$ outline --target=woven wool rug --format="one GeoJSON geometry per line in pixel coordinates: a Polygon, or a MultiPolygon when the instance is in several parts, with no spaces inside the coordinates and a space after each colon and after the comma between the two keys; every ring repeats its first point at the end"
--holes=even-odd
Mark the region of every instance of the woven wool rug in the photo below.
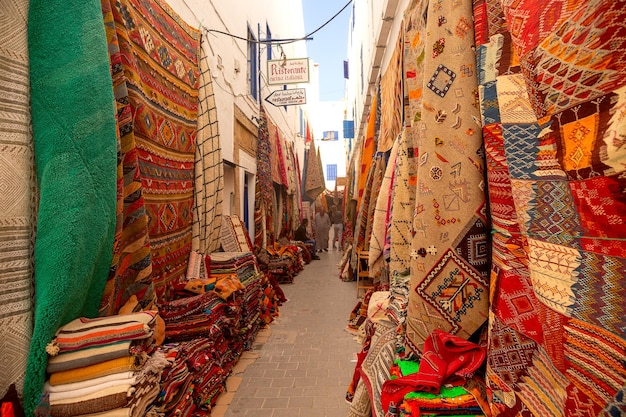
{"type": "Polygon", "coordinates": [[[195,189],[193,213],[193,220],[192,249],[197,250],[201,253],[211,253],[219,250],[219,240],[221,223],[220,218],[222,212],[224,179],[217,114],[217,110],[209,64],[209,58],[206,53],[206,44],[201,48],[198,123],[195,156],[195,189]]]}
{"type": "Polygon", "coordinates": [[[404,47],[403,40],[404,38],[402,33],[400,33],[396,42],[391,59],[380,81],[381,113],[380,130],[380,134],[377,146],[377,152],[387,152],[391,150],[402,127],[402,114],[403,92],[402,88],[403,78],[402,56],[404,47]]]}
{"type": "Polygon", "coordinates": [[[194,187],[194,169],[197,128],[199,76],[199,52],[200,34],[198,30],[188,25],[162,0],[126,0],[111,3],[128,85],[129,97],[134,116],[134,129],[144,201],[148,218],[148,230],[151,246],[152,280],[158,299],[168,299],[170,284],[185,275],[187,262],[191,248],[194,187]]]}
{"type": "Polygon", "coordinates": [[[222,248],[225,252],[252,252],[252,246],[248,235],[244,225],[237,215],[221,215],[221,231],[220,240],[222,248]]]}
{"type": "Polygon", "coordinates": [[[99,1],[46,1],[30,1],[28,41],[30,64],[31,110],[40,201],[34,257],[35,263],[35,296],[33,334],[30,346],[24,390],[25,415],[31,415],[38,402],[44,384],[47,355],[45,348],[59,327],[79,316],[96,317],[111,264],[116,217],[116,136],[115,107],[106,38],[99,1]],[[64,51],[57,54],[50,51],[64,51]]]}
{"type": "Polygon", "coordinates": [[[29,70],[27,28],[28,2],[23,0],[3,2],[3,13],[11,24],[1,25],[0,33],[0,89],[3,93],[0,98],[0,182],[6,186],[0,196],[0,286],[3,290],[0,294],[0,349],[3,353],[3,360],[0,364],[0,393],[5,393],[11,384],[16,384],[17,394],[22,397],[29,345],[32,333],[32,291],[34,236],[34,226],[36,221],[37,195],[29,103],[29,70]]]}
{"type": "Polygon", "coordinates": [[[269,136],[267,115],[263,106],[261,106],[258,130],[256,159],[257,167],[257,171],[255,189],[255,248],[265,248],[267,245],[267,233],[268,225],[272,225],[272,198],[274,191],[272,182],[270,157],[271,153],[271,148],[269,140],[269,136]]]}
{"type": "Polygon", "coordinates": [[[115,28],[113,12],[109,0],[101,0],[101,4],[110,56],[111,68],[117,111],[118,152],[117,163],[117,216],[114,249],[111,267],[100,305],[100,316],[116,315],[120,309],[134,294],[144,307],[154,301],[154,288],[152,284],[152,268],[150,246],[148,235],[148,225],[139,168],[139,161],[133,127],[133,114],[119,46],[119,40],[115,28]]]}
{"type": "Polygon", "coordinates": [[[392,187],[399,145],[399,140],[394,142],[380,187],[380,191],[377,196],[372,219],[372,231],[369,246],[369,259],[368,261],[370,277],[374,277],[380,274],[382,270],[388,268],[383,256],[387,234],[392,192],[392,187]]]}
{"type": "MultiPolygon", "coordinates": [[[[423,93],[420,110],[422,119],[413,126],[418,133],[419,160],[415,210],[413,221],[414,233],[412,244],[411,272],[412,276],[407,322],[407,344],[412,350],[420,352],[424,341],[435,328],[467,339],[486,322],[488,308],[488,249],[483,154],[480,116],[477,104],[477,79],[474,49],[473,11],[471,3],[439,3],[428,10],[427,24],[419,30],[424,39],[423,93]]],[[[413,23],[417,25],[424,22],[416,18],[413,23]]]]}
{"type": "Polygon", "coordinates": [[[304,190],[308,197],[314,200],[322,193],[325,188],[325,185],[322,167],[319,162],[320,160],[316,151],[314,140],[309,145],[307,156],[306,173],[306,181],[304,185],[304,190]]]}
{"type": "Polygon", "coordinates": [[[626,106],[623,75],[625,53],[623,32],[624,2],[593,1],[584,3],[548,1],[538,16],[529,1],[506,5],[503,11],[501,1],[484,1],[476,7],[477,32],[482,105],[494,236],[492,274],[494,290],[490,311],[487,380],[494,395],[493,414],[530,416],[563,415],[606,416],[623,414],[626,407],[624,398],[626,349],[624,307],[626,270],[623,235],[626,209],[622,197],[626,184],[623,178],[624,166],[616,162],[623,159],[623,118],[617,116],[626,106]]]}

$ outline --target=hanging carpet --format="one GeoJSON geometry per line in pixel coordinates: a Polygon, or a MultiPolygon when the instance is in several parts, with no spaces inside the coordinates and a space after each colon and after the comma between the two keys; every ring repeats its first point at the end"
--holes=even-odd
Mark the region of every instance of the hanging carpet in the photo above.
{"type": "Polygon", "coordinates": [[[28,351],[32,333],[32,289],[34,237],[34,228],[36,220],[37,196],[32,137],[30,126],[28,51],[27,28],[28,0],[19,0],[3,3],[3,13],[12,24],[1,25],[0,31],[0,88],[3,93],[0,97],[0,182],[4,186],[0,198],[0,286],[3,290],[0,295],[0,349],[3,353],[3,360],[0,364],[0,394],[6,393],[11,384],[15,384],[17,394],[22,397],[28,351]]]}
{"type": "Polygon", "coordinates": [[[306,163],[306,181],[304,185],[304,190],[308,197],[314,200],[325,190],[325,183],[322,168],[318,154],[316,151],[314,140],[309,145],[306,163]]]}
{"type": "Polygon", "coordinates": [[[218,250],[221,223],[220,218],[222,212],[224,177],[217,116],[217,110],[209,64],[209,59],[204,46],[201,50],[200,63],[200,80],[199,91],[198,128],[196,140],[195,159],[195,191],[193,213],[193,225],[192,248],[202,253],[210,253],[218,250]]]}
{"type": "Polygon", "coordinates": [[[111,2],[134,121],[134,133],[144,200],[148,222],[148,230],[151,248],[152,282],[158,299],[168,299],[170,285],[185,274],[191,246],[192,232],[192,214],[194,195],[194,167],[198,116],[199,52],[200,34],[198,30],[186,24],[163,0],[126,0],[111,2]]]}
{"type": "Polygon", "coordinates": [[[625,65],[626,3],[622,1],[547,1],[538,14],[535,2],[525,1],[505,4],[492,0],[479,2],[475,9],[482,112],[490,194],[493,235],[491,276],[492,282],[486,379],[494,395],[493,414],[528,416],[605,416],[624,415],[626,408],[626,318],[623,301],[626,297],[626,266],[624,181],[624,120],[621,115],[626,107],[625,65]]]}
{"type": "Polygon", "coordinates": [[[117,158],[117,219],[113,257],[109,275],[101,302],[99,315],[103,316],[117,314],[120,308],[134,295],[146,306],[154,300],[154,289],[152,283],[152,267],[148,234],[148,225],[139,168],[139,162],[133,125],[133,112],[129,98],[129,92],[122,64],[119,41],[115,28],[113,12],[109,0],[101,0],[101,4],[110,56],[112,77],[117,110],[118,153],[117,158]]]}
{"type": "Polygon", "coordinates": [[[60,326],[80,316],[96,317],[112,259],[116,212],[116,138],[115,107],[106,38],[99,0],[62,1],[30,1],[28,43],[30,63],[31,108],[36,167],[40,198],[34,258],[35,262],[35,296],[33,334],[30,347],[24,391],[25,414],[31,415],[38,402],[44,384],[47,359],[46,346],[60,326]]]}
{"type": "MultiPolygon", "coordinates": [[[[411,266],[412,281],[407,321],[407,344],[412,350],[420,352],[425,340],[433,330],[438,329],[467,339],[487,321],[489,286],[489,264],[483,155],[480,116],[476,99],[478,92],[475,64],[472,4],[466,2],[461,4],[446,3],[427,9],[428,17],[421,31],[426,46],[423,73],[423,95],[421,99],[421,120],[413,126],[418,136],[419,156],[415,210],[413,220],[413,232],[411,266]]],[[[413,18],[415,24],[424,23],[421,18],[413,18]]]]}

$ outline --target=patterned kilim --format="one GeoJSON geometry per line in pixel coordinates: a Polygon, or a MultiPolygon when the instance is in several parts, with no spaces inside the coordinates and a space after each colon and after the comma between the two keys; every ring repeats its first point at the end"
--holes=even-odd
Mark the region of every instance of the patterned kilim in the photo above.
{"type": "Polygon", "coordinates": [[[0,98],[0,182],[4,188],[0,196],[0,288],[4,289],[0,293],[0,349],[4,358],[0,363],[0,393],[6,393],[11,383],[16,383],[18,395],[22,396],[30,338],[32,334],[32,291],[34,232],[36,218],[37,196],[32,137],[30,127],[27,27],[28,1],[24,0],[4,1],[2,8],[3,19],[8,19],[0,25],[0,88],[3,93],[0,98]]]}
{"type": "Polygon", "coordinates": [[[30,99],[35,157],[39,195],[39,205],[34,256],[35,286],[33,330],[24,385],[24,400],[25,414],[31,416],[40,398],[46,375],[47,354],[45,348],[60,326],[80,316],[96,317],[111,265],[116,221],[116,114],[106,37],[99,0],[30,1],[28,16],[28,43],[30,78],[30,99]]]}
{"type": "Polygon", "coordinates": [[[198,106],[199,68],[198,60],[200,36],[199,31],[183,22],[164,1],[157,0],[127,0],[112,2],[115,21],[129,93],[129,99],[134,116],[134,131],[145,205],[148,218],[148,229],[151,247],[153,274],[152,280],[158,299],[169,298],[169,285],[185,274],[187,262],[191,248],[193,195],[194,191],[194,154],[196,145],[198,106]]]}
{"type": "Polygon", "coordinates": [[[304,192],[313,200],[325,190],[325,185],[322,167],[319,162],[318,153],[315,148],[314,141],[312,141],[309,145],[307,156],[307,169],[305,177],[306,181],[304,185],[304,192]]]}
{"type": "Polygon", "coordinates": [[[404,45],[402,33],[398,37],[391,59],[380,82],[381,113],[380,130],[380,134],[377,146],[377,152],[389,152],[402,128],[402,102],[403,98],[402,87],[403,75],[402,58],[404,45]]]}
{"type": "Polygon", "coordinates": [[[221,223],[220,218],[222,211],[224,175],[217,116],[217,110],[212,80],[209,67],[209,59],[203,46],[201,50],[198,122],[195,156],[195,191],[193,213],[193,225],[192,248],[206,254],[219,250],[219,240],[221,223]]]}
{"type": "Polygon", "coordinates": [[[263,106],[261,106],[258,130],[256,159],[257,165],[256,185],[255,192],[255,247],[264,249],[267,245],[267,226],[271,224],[272,212],[272,198],[274,191],[272,182],[271,165],[270,159],[271,151],[269,136],[267,115],[263,106]]]}
{"type": "Polygon", "coordinates": [[[534,1],[506,2],[487,0],[475,4],[484,141],[487,158],[491,215],[493,228],[492,275],[487,377],[494,396],[492,407],[494,415],[519,416],[622,416],[626,409],[624,390],[626,383],[626,317],[624,303],[626,298],[625,227],[624,133],[626,34],[626,3],[622,1],[547,1],[539,9],[534,1]]]}
{"type": "Polygon", "coordinates": [[[420,352],[424,341],[435,328],[467,339],[487,320],[489,285],[488,273],[489,259],[485,195],[484,170],[480,116],[478,108],[476,60],[473,48],[474,36],[472,6],[470,2],[433,2],[423,11],[424,5],[413,8],[413,13],[427,12],[426,24],[419,16],[413,15],[411,22],[415,25],[413,38],[424,37],[423,88],[421,96],[418,89],[413,95],[422,102],[416,113],[409,115],[419,151],[415,210],[413,221],[414,233],[411,256],[411,289],[407,320],[407,344],[412,350],[420,352]]]}
{"type": "Polygon", "coordinates": [[[382,320],[375,324],[375,330],[368,353],[362,364],[361,375],[370,397],[373,417],[384,417],[385,414],[380,400],[383,383],[390,378],[390,369],[393,364],[395,358],[396,344],[396,326],[391,322],[386,320],[382,320]]]}
{"type": "Polygon", "coordinates": [[[221,215],[221,235],[220,239],[222,248],[225,252],[252,252],[252,246],[248,235],[245,226],[237,215],[221,215]]]}
{"type": "Polygon", "coordinates": [[[372,231],[369,246],[369,250],[368,271],[371,278],[381,274],[380,273],[383,269],[387,269],[387,264],[383,257],[387,235],[389,219],[392,193],[392,188],[396,166],[396,162],[400,140],[399,139],[394,142],[380,187],[380,191],[377,196],[372,220],[372,231]]]}
{"type": "Polygon", "coordinates": [[[133,113],[129,99],[129,93],[124,72],[117,33],[115,29],[113,12],[109,0],[101,0],[101,4],[109,48],[112,75],[117,111],[118,152],[117,165],[117,215],[115,241],[111,268],[100,306],[100,316],[115,315],[131,296],[135,295],[145,306],[154,300],[154,292],[152,281],[152,267],[148,234],[148,224],[139,169],[139,162],[133,126],[133,113]]]}

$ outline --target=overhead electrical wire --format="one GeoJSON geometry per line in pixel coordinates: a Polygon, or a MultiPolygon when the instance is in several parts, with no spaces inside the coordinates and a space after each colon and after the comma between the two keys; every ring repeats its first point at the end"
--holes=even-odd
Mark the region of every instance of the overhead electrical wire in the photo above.
{"type": "Polygon", "coordinates": [[[316,29],[303,37],[299,38],[276,39],[256,40],[246,38],[239,36],[226,32],[215,29],[202,28],[208,33],[216,33],[226,35],[236,39],[259,44],[274,44],[281,45],[286,44],[293,43],[305,40],[312,40],[311,36],[319,31],[330,23],[349,6],[352,2],[352,0],[349,0],[339,11],[324,23],[316,29]]]}

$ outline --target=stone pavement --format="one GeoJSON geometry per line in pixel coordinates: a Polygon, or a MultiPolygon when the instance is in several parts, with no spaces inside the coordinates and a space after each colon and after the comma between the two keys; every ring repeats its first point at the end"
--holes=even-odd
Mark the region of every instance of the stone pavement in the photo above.
{"type": "Polygon", "coordinates": [[[313,260],[294,279],[293,283],[280,286],[290,300],[280,308],[280,316],[257,336],[251,350],[244,353],[226,383],[226,391],[219,397],[211,417],[347,417],[349,407],[345,395],[353,374],[357,355],[361,347],[346,329],[350,313],[357,303],[355,282],[342,282],[339,278],[338,264],[342,254],[332,250],[319,254],[321,260],[313,260]]]}

